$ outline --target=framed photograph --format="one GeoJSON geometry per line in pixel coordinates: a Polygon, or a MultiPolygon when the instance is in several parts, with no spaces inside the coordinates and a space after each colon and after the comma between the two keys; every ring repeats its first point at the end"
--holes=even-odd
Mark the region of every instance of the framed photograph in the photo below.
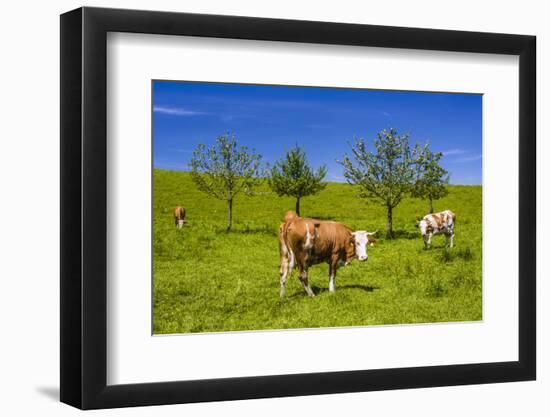
{"type": "Polygon", "coordinates": [[[84,7],[61,15],[61,401],[83,409],[104,408],[534,380],[536,375],[535,37],[529,36],[228,16],[91,8],[84,7]]]}

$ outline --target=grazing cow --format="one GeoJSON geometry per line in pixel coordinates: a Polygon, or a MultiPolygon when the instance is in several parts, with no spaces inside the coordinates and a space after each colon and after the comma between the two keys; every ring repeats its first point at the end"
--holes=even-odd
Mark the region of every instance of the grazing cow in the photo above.
{"type": "Polygon", "coordinates": [[[444,234],[446,238],[446,246],[452,248],[454,245],[454,229],[456,216],[451,210],[446,210],[439,213],[429,214],[423,217],[423,219],[419,221],[418,225],[422,235],[424,242],[426,248],[430,248],[433,235],[444,234]]]}
{"type": "Polygon", "coordinates": [[[288,212],[285,216],[285,222],[280,225],[279,232],[280,266],[280,296],[285,297],[286,282],[287,276],[294,268],[298,268],[300,280],[307,294],[313,298],[314,293],[308,283],[308,268],[313,265],[325,262],[329,264],[329,291],[334,293],[336,272],[338,267],[347,265],[352,259],[356,258],[361,261],[368,260],[367,249],[369,242],[369,236],[375,234],[364,231],[353,231],[341,223],[299,217],[293,212],[288,212]]]}
{"type": "Polygon", "coordinates": [[[174,217],[175,225],[178,229],[182,228],[185,221],[185,217],[186,213],[184,208],[180,206],[179,206],[174,209],[174,217]]]}

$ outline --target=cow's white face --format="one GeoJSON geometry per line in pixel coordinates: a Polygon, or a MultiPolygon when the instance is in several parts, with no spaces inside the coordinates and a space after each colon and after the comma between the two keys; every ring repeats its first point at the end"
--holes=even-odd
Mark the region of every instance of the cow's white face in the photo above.
{"type": "Polygon", "coordinates": [[[354,236],[355,246],[355,255],[359,261],[364,261],[368,260],[367,248],[368,244],[368,237],[369,233],[365,231],[356,231],[351,234],[354,236]]]}

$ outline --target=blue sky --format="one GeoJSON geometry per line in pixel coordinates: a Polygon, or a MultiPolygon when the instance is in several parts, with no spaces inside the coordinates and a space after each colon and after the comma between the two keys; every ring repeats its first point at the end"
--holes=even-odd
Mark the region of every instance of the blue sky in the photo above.
{"type": "Polygon", "coordinates": [[[255,149],[266,162],[272,163],[297,143],[306,149],[310,164],[315,167],[324,164],[328,167],[327,181],[344,182],[341,166],[335,162],[349,149],[347,142],[359,137],[371,141],[381,129],[393,127],[400,133],[409,133],[411,143],[430,141],[432,150],[443,152],[442,165],[450,172],[452,184],[481,184],[482,170],[482,95],[392,91],[380,90],[247,85],[237,84],[153,81],[153,112],[154,168],[186,170],[188,161],[198,143],[213,144],[217,136],[229,132],[235,134],[239,143],[255,149]]]}

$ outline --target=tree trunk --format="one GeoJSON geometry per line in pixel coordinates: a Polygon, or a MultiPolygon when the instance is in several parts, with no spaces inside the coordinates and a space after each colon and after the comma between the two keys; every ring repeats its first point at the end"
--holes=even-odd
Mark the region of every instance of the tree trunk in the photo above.
{"type": "Polygon", "coordinates": [[[429,198],[429,213],[432,214],[433,212],[433,203],[432,198],[429,198]]]}
{"type": "Polygon", "coordinates": [[[386,235],[388,239],[392,239],[393,237],[393,215],[392,210],[393,212],[393,207],[389,206],[387,206],[387,231],[386,235]]]}
{"type": "Polygon", "coordinates": [[[233,198],[230,198],[228,201],[228,222],[227,231],[230,231],[232,227],[232,222],[233,212],[232,214],[233,208],[233,198]]]}
{"type": "Polygon", "coordinates": [[[297,215],[300,216],[300,198],[299,196],[296,200],[295,210],[297,215]]]}

